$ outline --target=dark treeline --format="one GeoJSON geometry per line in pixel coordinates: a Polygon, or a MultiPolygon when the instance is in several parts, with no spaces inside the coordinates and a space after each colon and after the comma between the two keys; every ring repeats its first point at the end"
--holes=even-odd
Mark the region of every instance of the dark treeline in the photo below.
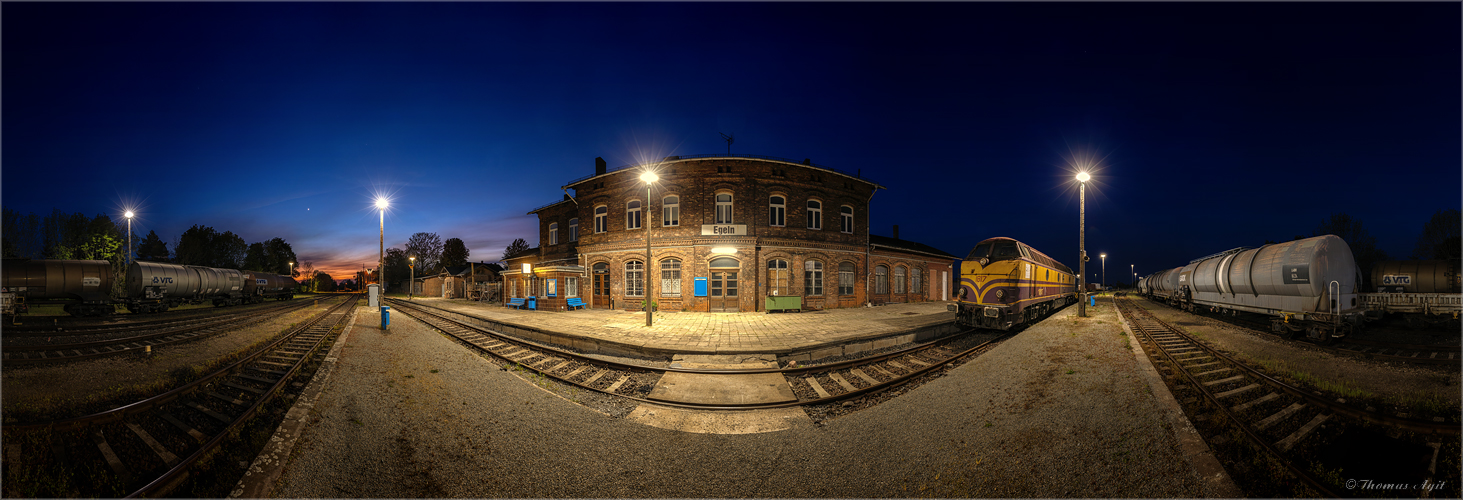
{"type": "MultiPolygon", "coordinates": [[[[90,218],[80,213],[67,214],[57,209],[44,217],[33,213],[24,215],[7,207],[3,209],[3,231],[0,235],[4,258],[75,260],[107,260],[113,262],[119,277],[124,276],[127,251],[127,223],[125,219],[115,220],[102,213],[90,218]]],[[[152,230],[144,238],[134,233],[131,238],[136,261],[163,262],[299,276],[299,269],[291,269],[290,263],[298,261],[290,245],[280,237],[247,245],[243,238],[229,231],[219,232],[208,226],[195,225],[174,240],[173,249],[152,230]]]]}

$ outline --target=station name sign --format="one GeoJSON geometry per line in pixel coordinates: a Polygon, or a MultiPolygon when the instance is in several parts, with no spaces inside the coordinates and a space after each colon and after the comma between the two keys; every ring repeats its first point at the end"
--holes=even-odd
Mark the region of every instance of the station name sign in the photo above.
{"type": "Polygon", "coordinates": [[[746,225],[720,224],[712,224],[710,225],[702,225],[701,230],[701,235],[728,236],[742,236],[747,235],[746,225]]]}

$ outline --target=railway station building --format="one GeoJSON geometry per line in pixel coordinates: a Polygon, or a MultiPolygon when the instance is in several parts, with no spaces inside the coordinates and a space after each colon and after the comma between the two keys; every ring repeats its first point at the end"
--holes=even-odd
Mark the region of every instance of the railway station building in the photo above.
{"type": "Polygon", "coordinates": [[[563,199],[527,212],[539,218],[539,246],[507,258],[503,274],[503,300],[534,297],[537,310],[565,310],[572,300],[591,308],[641,310],[647,300],[660,311],[736,312],[790,309],[815,310],[950,299],[954,256],[926,245],[900,238],[895,225],[891,237],[870,234],[870,205],[877,191],[886,188],[855,173],[844,172],[802,161],[743,155],[671,156],[651,165],[629,165],[611,170],[597,157],[594,174],[567,182],[563,199]],[[649,169],[658,175],[647,196],[647,184],[639,177],[649,169]]]}

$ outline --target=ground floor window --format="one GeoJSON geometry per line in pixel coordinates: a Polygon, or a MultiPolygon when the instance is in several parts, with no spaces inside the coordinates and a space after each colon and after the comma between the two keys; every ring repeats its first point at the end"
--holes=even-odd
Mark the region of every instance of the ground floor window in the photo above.
{"type": "Polygon", "coordinates": [[[855,282],[855,267],[853,263],[849,262],[844,262],[839,264],[839,295],[853,295],[855,282]]]}
{"type": "Polygon", "coordinates": [[[885,266],[881,265],[875,268],[875,294],[888,294],[888,270],[885,266]]]}
{"type": "Polygon", "coordinates": [[[786,261],[773,259],[768,262],[768,293],[772,296],[776,296],[787,295],[789,291],[789,273],[788,266],[786,261]]]}
{"type": "Polygon", "coordinates": [[[919,269],[915,269],[912,274],[911,288],[910,293],[922,293],[922,284],[923,270],[919,269]]]}
{"type": "Polygon", "coordinates": [[[577,277],[565,277],[565,283],[563,292],[565,297],[578,297],[578,290],[577,277]]]}
{"type": "Polygon", "coordinates": [[[631,261],[626,263],[626,296],[641,297],[645,296],[644,284],[645,276],[644,263],[640,261],[631,261]]]}
{"type": "Polygon", "coordinates": [[[661,280],[661,295],[668,297],[677,297],[681,296],[681,261],[674,259],[670,259],[662,262],[661,269],[662,273],[661,280]]]}
{"type": "Polygon", "coordinates": [[[804,281],[805,285],[805,295],[814,296],[819,296],[823,295],[823,263],[811,260],[806,262],[804,267],[805,273],[804,281]]]}

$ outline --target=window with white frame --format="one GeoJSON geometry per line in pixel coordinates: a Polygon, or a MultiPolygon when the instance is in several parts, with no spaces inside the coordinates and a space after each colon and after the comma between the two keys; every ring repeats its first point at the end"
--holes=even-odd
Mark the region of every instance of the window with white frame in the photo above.
{"type": "Polygon", "coordinates": [[[681,261],[674,259],[669,259],[662,262],[661,268],[661,281],[660,285],[661,295],[667,297],[680,297],[682,281],[681,278],[681,261]]]}
{"type": "Polygon", "coordinates": [[[715,224],[729,224],[733,223],[732,217],[733,213],[733,196],[728,193],[716,194],[715,201],[715,224]]]}
{"type": "Polygon", "coordinates": [[[853,295],[855,283],[855,265],[850,262],[843,262],[839,264],[839,295],[853,295]]]}
{"type": "Polygon", "coordinates": [[[558,244],[558,223],[550,223],[549,228],[549,244],[554,245],[558,244]]]}
{"type": "Polygon", "coordinates": [[[645,276],[644,263],[640,261],[628,261],[625,268],[626,296],[644,297],[644,282],[645,276]]]}
{"type": "Polygon", "coordinates": [[[816,200],[808,200],[807,205],[807,228],[809,229],[820,230],[822,226],[821,222],[822,206],[820,201],[816,200]]]}
{"type": "Polygon", "coordinates": [[[905,293],[906,275],[906,268],[903,266],[896,266],[894,269],[894,293],[899,294],[905,293]]]}
{"type": "Polygon", "coordinates": [[[562,291],[565,297],[578,297],[578,290],[577,277],[566,277],[563,291],[562,291]]]}
{"type": "Polygon", "coordinates": [[[911,282],[910,293],[921,293],[922,285],[923,269],[912,269],[911,276],[911,282]]]}
{"type": "Polygon", "coordinates": [[[641,226],[641,203],[639,200],[629,201],[627,205],[626,222],[626,229],[639,229],[641,226]]]}
{"type": "Polygon", "coordinates": [[[785,226],[785,198],[781,196],[771,196],[769,202],[769,225],[776,227],[785,226]]]}
{"type": "Polygon", "coordinates": [[[846,233],[853,233],[853,207],[845,205],[840,207],[841,223],[841,232],[846,233]]]}
{"type": "Polygon", "coordinates": [[[882,265],[880,265],[875,267],[875,294],[888,294],[888,268],[882,265]]]}
{"type": "Polygon", "coordinates": [[[508,296],[515,298],[519,297],[517,293],[517,280],[509,280],[509,288],[510,288],[508,296]]]}
{"type": "Polygon", "coordinates": [[[768,261],[768,295],[773,296],[781,296],[789,294],[789,271],[787,261],[775,259],[768,261]]]}
{"type": "Polygon", "coordinates": [[[608,210],[607,206],[602,205],[595,208],[594,222],[595,228],[595,233],[603,233],[607,231],[607,218],[608,210]]]}
{"type": "Polygon", "coordinates": [[[663,198],[663,226],[679,226],[679,196],[667,196],[663,198]]]}
{"type": "Polygon", "coordinates": [[[572,242],[577,241],[578,233],[578,226],[579,218],[571,218],[569,222],[569,241],[572,242]]]}
{"type": "Polygon", "coordinates": [[[805,295],[812,296],[819,296],[823,295],[823,264],[819,261],[813,260],[805,261],[804,274],[805,295]]]}

